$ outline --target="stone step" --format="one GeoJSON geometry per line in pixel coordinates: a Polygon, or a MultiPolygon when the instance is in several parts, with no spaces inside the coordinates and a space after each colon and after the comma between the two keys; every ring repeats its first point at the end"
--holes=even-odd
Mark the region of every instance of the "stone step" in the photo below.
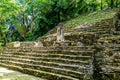
{"type": "MultiPolygon", "coordinates": [[[[45,47],[46,46],[54,46],[59,47],[60,46],[64,47],[69,46],[91,46],[91,45],[93,41],[93,36],[91,35],[92,36],[87,35],[89,36],[84,39],[84,37],[83,39],[84,35],[81,36],[81,35],[76,36],[72,35],[69,36],[68,37],[67,35],[66,40],[74,41],[71,43],[64,43],[66,42],[58,43],[56,45],[56,40],[46,40],[49,39],[49,37],[47,39],[44,39],[43,43],[45,47]],[[80,42],[84,45],[79,45],[76,43],[80,42]],[[89,41],[89,42],[88,43],[88,41],[89,41]]],[[[52,37],[50,37],[50,38],[54,38],[52,37]]]]}
{"type": "MultiPolygon", "coordinates": [[[[86,32],[93,31],[103,31],[111,29],[110,27],[104,25],[102,26],[97,26],[93,27],[95,26],[84,28],[79,27],[78,29],[78,27],[67,31],[68,32],[77,32],[75,31],[79,32],[82,31],[80,32],[84,31],[88,31],[86,32]]],[[[54,32],[53,34],[55,34],[54,32]]],[[[49,35],[50,35],[50,34],[49,33],[49,35]]]]}
{"type": "Polygon", "coordinates": [[[120,44],[113,43],[109,43],[107,44],[102,44],[103,47],[114,48],[120,48],[120,44]]]}
{"type": "MultiPolygon", "coordinates": [[[[91,35],[95,33],[89,32],[84,33],[82,32],[67,32],[69,33],[64,33],[65,37],[67,36],[78,35],[82,35],[91,34],[91,35]]],[[[42,37],[42,39],[45,39],[49,37],[56,37],[56,33],[54,34],[52,34],[42,37]]]]}
{"type": "MultiPolygon", "coordinates": [[[[53,73],[40,70],[33,69],[29,68],[24,68],[17,66],[9,64],[8,66],[8,64],[0,63],[1,66],[9,68],[15,70],[28,74],[36,76],[47,79],[52,80],[77,80],[84,79],[82,77],[79,79],[68,76],[63,75],[59,74],[57,74],[53,73]]],[[[81,75],[82,75],[82,74],[81,73],[81,75]]]]}
{"type": "Polygon", "coordinates": [[[116,43],[117,41],[117,44],[120,44],[120,36],[118,35],[112,35],[112,36],[101,38],[97,41],[99,42],[103,42],[106,41],[104,42],[108,41],[106,42],[113,44],[111,43],[116,43]]]}
{"type": "MultiPolygon", "coordinates": [[[[86,40],[85,39],[92,41],[94,37],[94,33],[92,32],[74,32],[76,33],[70,32],[72,33],[65,33],[65,39],[71,41],[75,42],[82,41],[84,40],[82,39],[86,40]],[[80,41],[80,39],[81,39],[81,40],[80,41]]],[[[45,46],[51,46],[54,42],[55,40],[56,42],[56,35],[49,35],[44,37],[40,40],[45,43],[42,43],[47,45],[45,46]],[[46,42],[47,41],[49,42],[46,42]]],[[[85,41],[84,42],[85,44],[85,41]]]]}
{"type": "MultiPolygon", "coordinates": [[[[84,69],[85,71],[85,66],[78,65],[72,64],[66,64],[53,62],[41,61],[39,61],[39,64],[33,64],[33,63],[29,61],[23,62],[19,61],[19,63],[25,63],[35,65],[40,65],[53,67],[67,69],[77,71],[83,72],[84,69]]],[[[7,63],[12,62],[16,62],[17,64],[17,61],[5,60],[1,60],[0,62],[2,63],[6,63],[9,62],[7,63]]]]}
{"type": "Polygon", "coordinates": [[[77,55],[75,56],[79,55],[86,56],[91,56],[94,52],[94,50],[78,51],[74,50],[61,50],[63,51],[59,50],[37,50],[39,51],[35,50],[15,50],[17,51],[13,50],[15,51],[11,50],[7,50],[9,51],[5,50],[4,53],[4,54],[8,54],[11,53],[9,54],[22,55],[24,54],[29,55],[35,55],[40,56],[42,54],[57,54],[70,55],[77,55]]]}
{"type": "Polygon", "coordinates": [[[90,28],[93,29],[91,28],[98,29],[105,29],[103,30],[107,29],[112,28],[108,26],[110,25],[103,25],[101,26],[94,26],[90,28]]]}
{"type": "MultiPolygon", "coordinates": [[[[66,76],[70,76],[75,78],[80,78],[80,76],[83,73],[78,70],[78,71],[70,70],[70,69],[64,69],[64,68],[56,68],[56,67],[51,67],[52,66],[34,65],[34,64],[27,64],[27,63],[13,62],[13,61],[8,61],[8,62],[6,62],[6,64],[11,64],[16,66],[19,66],[24,68],[31,68],[32,69],[42,70],[42,71],[51,72],[51,73],[61,74],[66,76]]],[[[5,63],[5,62],[4,63],[5,63]]]]}
{"type": "Polygon", "coordinates": [[[108,31],[97,31],[93,33],[101,35],[104,34],[108,34],[110,32],[108,31]]]}
{"type": "Polygon", "coordinates": [[[90,64],[88,59],[88,61],[87,61],[73,60],[60,58],[39,58],[39,60],[38,61],[33,59],[25,59],[21,58],[9,57],[0,57],[1,60],[10,60],[24,62],[30,62],[36,64],[40,64],[41,62],[42,61],[55,62],[66,64],[70,64],[81,65],[89,65],[90,64]]]}
{"type": "Polygon", "coordinates": [[[65,59],[71,59],[71,60],[88,60],[92,58],[91,56],[82,56],[82,55],[67,55],[67,54],[65,55],[64,54],[40,54],[40,55],[34,55],[34,54],[36,54],[36,53],[32,53],[32,54],[28,53],[27,54],[24,54],[24,53],[19,53],[19,55],[16,55],[16,54],[11,54],[10,52],[9,54],[0,54],[0,56],[5,57],[5,56],[8,56],[8,57],[27,58],[27,59],[29,58],[29,59],[35,59],[35,60],[39,60],[39,58],[63,58],[64,59],[65,58],[65,59]],[[28,54],[28,55],[27,54],[28,54]],[[33,55],[32,55],[33,54],[33,55]]]}
{"type": "Polygon", "coordinates": [[[114,66],[110,66],[108,67],[112,70],[111,71],[115,72],[120,73],[120,67],[118,66],[112,67],[114,66]]]}
{"type": "Polygon", "coordinates": [[[115,66],[120,66],[120,63],[115,62],[117,63],[111,62],[104,65],[115,66]]]}
{"type": "Polygon", "coordinates": [[[116,31],[112,34],[116,35],[120,35],[120,31],[116,31]]]}
{"type": "Polygon", "coordinates": [[[91,28],[83,29],[79,29],[75,31],[79,32],[83,32],[81,33],[86,32],[90,32],[97,33],[101,32],[105,33],[106,32],[106,33],[110,31],[110,29],[108,28],[104,29],[98,28],[94,27],[96,28],[93,27],[91,30],[91,28]],[[105,30],[106,30],[107,31],[105,31],[105,30]]]}
{"type": "Polygon", "coordinates": [[[42,77],[47,79],[50,80],[82,80],[83,78],[83,76],[84,74],[79,75],[79,78],[76,78],[72,77],[59,74],[49,72],[37,70],[35,69],[25,68],[24,70],[27,72],[24,72],[29,74],[30,73],[34,73],[35,76],[41,76],[39,77],[43,76],[42,77]],[[36,73],[38,74],[35,74],[36,73]]]}
{"type": "Polygon", "coordinates": [[[13,66],[9,67],[11,66],[5,63],[2,63],[0,60],[0,66],[8,68],[14,70],[18,71],[22,71],[23,70],[22,67],[18,66],[13,66]]]}
{"type": "Polygon", "coordinates": [[[120,48],[111,48],[113,49],[109,49],[116,52],[120,52],[120,48]]]}
{"type": "Polygon", "coordinates": [[[116,56],[115,59],[110,60],[104,63],[103,64],[103,65],[116,66],[120,66],[120,58],[119,56],[119,60],[116,56]]]}
{"type": "Polygon", "coordinates": [[[53,46],[49,46],[51,47],[11,47],[4,49],[7,50],[78,50],[76,51],[80,50],[78,51],[85,50],[93,50],[93,46],[63,46],[65,47],[57,46],[59,47],[53,46]]]}
{"type": "Polygon", "coordinates": [[[116,63],[120,63],[120,55],[118,60],[118,58],[114,59],[115,64],[116,63]]]}
{"type": "Polygon", "coordinates": [[[113,34],[107,33],[105,34],[103,34],[98,37],[102,38],[101,37],[103,38],[106,37],[113,36],[113,34]]]}
{"type": "MultiPolygon", "coordinates": [[[[101,32],[109,32],[111,30],[107,28],[103,29],[97,28],[91,28],[93,29],[89,28],[87,29],[78,29],[74,31],[77,32],[92,32],[96,33],[97,31],[97,33],[101,32]],[[105,31],[105,30],[106,30],[107,31],[105,31]]],[[[72,32],[71,30],[70,32],[72,32]]]]}
{"type": "MultiPolygon", "coordinates": [[[[95,28],[90,29],[92,28],[88,29],[86,29],[86,31],[91,32],[104,32],[105,30],[105,29],[99,28],[93,27],[95,28]]],[[[106,31],[110,30],[107,28],[106,28],[106,31]]]]}
{"type": "Polygon", "coordinates": [[[120,56],[117,57],[116,55],[115,59],[112,60],[111,64],[114,64],[112,65],[116,64],[116,65],[120,64],[120,56]]]}

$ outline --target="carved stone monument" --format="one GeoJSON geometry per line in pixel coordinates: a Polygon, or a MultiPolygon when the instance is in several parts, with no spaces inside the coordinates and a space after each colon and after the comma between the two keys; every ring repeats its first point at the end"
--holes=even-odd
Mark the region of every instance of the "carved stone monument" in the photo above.
{"type": "Polygon", "coordinates": [[[57,41],[59,42],[60,41],[64,41],[65,40],[64,37],[64,32],[63,23],[59,23],[58,25],[57,32],[57,41]]]}

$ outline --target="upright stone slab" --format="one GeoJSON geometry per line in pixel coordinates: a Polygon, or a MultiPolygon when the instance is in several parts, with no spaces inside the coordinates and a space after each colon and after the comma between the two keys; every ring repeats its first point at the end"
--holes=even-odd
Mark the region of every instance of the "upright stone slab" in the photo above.
{"type": "Polygon", "coordinates": [[[65,40],[64,37],[64,32],[63,23],[59,23],[61,24],[58,24],[57,33],[57,41],[64,41],[65,40]]]}

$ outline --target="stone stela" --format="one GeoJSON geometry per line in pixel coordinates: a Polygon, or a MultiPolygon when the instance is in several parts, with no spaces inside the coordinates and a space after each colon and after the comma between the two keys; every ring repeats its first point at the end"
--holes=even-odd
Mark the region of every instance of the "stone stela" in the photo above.
{"type": "Polygon", "coordinates": [[[58,43],[60,41],[65,41],[64,34],[64,30],[63,23],[59,23],[61,24],[58,24],[57,33],[57,39],[58,43]]]}

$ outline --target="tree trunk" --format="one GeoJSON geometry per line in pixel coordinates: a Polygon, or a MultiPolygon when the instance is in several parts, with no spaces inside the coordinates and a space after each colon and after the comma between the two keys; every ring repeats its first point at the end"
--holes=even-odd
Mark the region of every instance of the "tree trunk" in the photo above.
{"type": "Polygon", "coordinates": [[[101,1],[101,11],[103,9],[102,4],[102,0],[101,1]]]}
{"type": "Polygon", "coordinates": [[[116,9],[118,6],[118,0],[116,0],[115,5],[116,9]]]}
{"type": "Polygon", "coordinates": [[[112,9],[114,6],[114,0],[111,0],[111,4],[110,5],[112,9]]]}
{"type": "Polygon", "coordinates": [[[6,36],[6,34],[2,34],[3,39],[4,41],[3,42],[3,46],[6,46],[7,41],[6,36]]]}
{"type": "Polygon", "coordinates": [[[59,11],[57,17],[58,15],[58,22],[62,21],[61,20],[60,17],[60,13],[59,11]]]}
{"type": "Polygon", "coordinates": [[[22,19],[24,25],[25,23],[24,16],[25,16],[23,12],[23,18],[22,19]]]}

